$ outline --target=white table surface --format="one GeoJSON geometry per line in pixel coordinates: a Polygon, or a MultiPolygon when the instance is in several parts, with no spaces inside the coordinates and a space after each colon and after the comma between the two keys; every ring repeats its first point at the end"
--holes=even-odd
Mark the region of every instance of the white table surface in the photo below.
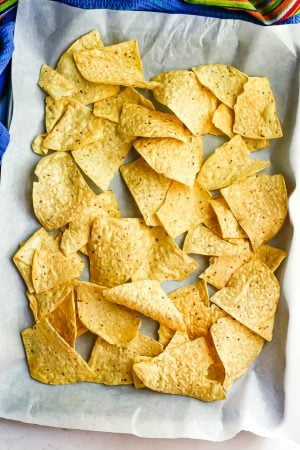
{"type": "Polygon", "coordinates": [[[140,438],[130,435],[70,430],[38,426],[5,420],[0,419],[0,450],[115,450],[152,450],[156,449],[163,450],[300,450],[300,446],[292,442],[278,440],[260,438],[250,433],[243,432],[239,434],[231,440],[219,443],[213,443],[206,441],[201,441],[186,439],[150,439],[140,438]]]}

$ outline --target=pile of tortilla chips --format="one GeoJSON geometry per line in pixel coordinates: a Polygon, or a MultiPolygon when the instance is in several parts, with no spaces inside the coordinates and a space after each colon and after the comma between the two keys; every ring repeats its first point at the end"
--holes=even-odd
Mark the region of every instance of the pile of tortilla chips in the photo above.
{"type": "Polygon", "coordinates": [[[287,193],[283,175],[261,173],[271,162],[252,158],[251,153],[269,146],[269,139],[282,137],[282,133],[269,80],[264,77],[251,77],[233,67],[220,64],[206,64],[190,69],[159,74],[150,81],[145,80],[137,42],[133,40],[105,47],[97,30],[78,38],[61,56],[55,69],[43,64],[38,85],[48,94],[45,101],[45,132],[34,139],[32,150],[42,156],[35,169],[36,179],[33,184],[33,209],[42,227],[21,245],[13,259],[26,284],[28,301],[36,324],[21,332],[31,377],[46,384],[65,384],[85,381],[110,385],[128,384],[160,392],[190,396],[203,401],[223,400],[232,383],[244,373],[261,351],[265,341],[271,341],[280,288],[274,272],[286,256],[286,252],[267,243],[282,228],[287,212],[287,193]],[[108,187],[119,170],[143,218],[122,218],[115,195],[108,187]],[[204,161],[203,140],[206,133],[225,137],[226,141],[204,161]],[[94,334],[94,344],[87,362],[76,349],[77,338],[88,332],[94,334]],[[196,283],[185,285],[167,294],[160,284],[165,280],[182,281],[192,274],[200,278],[196,283]],[[158,340],[140,332],[144,315],[156,322],[158,327],[158,340]],[[144,88],[165,108],[161,112],[135,88],[144,88]],[[190,254],[207,255],[208,265],[204,270],[190,254]],[[140,154],[133,162],[123,164],[131,148],[140,154]],[[87,255],[90,279],[84,282],[81,277],[87,255]],[[186,232],[182,249],[173,239],[186,232]],[[102,190],[95,194],[95,186],[102,190]]]}

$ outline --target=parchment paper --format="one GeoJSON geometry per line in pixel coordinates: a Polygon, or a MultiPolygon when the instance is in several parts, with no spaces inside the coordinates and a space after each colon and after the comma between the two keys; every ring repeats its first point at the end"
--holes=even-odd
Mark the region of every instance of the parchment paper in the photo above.
{"type": "MultiPolygon", "coordinates": [[[[297,324],[300,319],[299,259],[300,247],[300,193],[295,181],[300,180],[299,129],[296,133],[297,113],[299,125],[299,87],[296,49],[288,27],[268,29],[243,22],[219,20],[189,16],[154,13],[81,10],[44,0],[20,0],[15,35],[16,50],[14,54],[12,75],[14,102],[14,111],[11,129],[11,144],[3,161],[0,200],[0,417],[32,423],[69,428],[131,433],[146,437],[185,437],[218,440],[228,439],[241,430],[248,430],[264,436],[283,435],[300,441],[297,408],[300,403],[300,328],[297,324]],[[289,250],[289,256],[278,273],[282,286],[282,293],[277,316],[273,341],[265,345],[262,353],[245,376],[236,382],[226,401],[206,404],[194,399],[155,393],[145,390],[136,391],[131,386],[113,387],[83,383],[69,386],[47,386],[33,380],[29,377],[19,332],[33,322],[28,309],[24,286],[10,259],[20,242],[27,238],[39,225],[33,215],[31,196],[34,167],[40,157],[31,152],[30,143],[35,135],[43,131],[44,95],[37,86],[40,65],[44,63],[54,66],[61,52],[77,37],[95,27],[99,28],[106,45],[129,39],[138,39],[147,78],[165,70],[185,68],[208,62],[232,64],[251,75],[267,75],[271,81],[284,131],[284,139],[272,141],[271,148],[253,156],[261,158],[270,155],[273,173],[281,172],[285,175],[290,195],[290,217],[276,241],[278,245],[289,250]]],[[[116,191],[124,215],[134,216],[136,211],[128,202],[128,194],[118,175],[110,186],[116,191]]],[[[205,140],[206,151],[217,146],[219,142],[215,137],[205,140]]],[[[167,290],[176,288],[180,283],[167,283],[167,290]]],[[[294,28],[294,43],[300,35],[294,28]]]]}

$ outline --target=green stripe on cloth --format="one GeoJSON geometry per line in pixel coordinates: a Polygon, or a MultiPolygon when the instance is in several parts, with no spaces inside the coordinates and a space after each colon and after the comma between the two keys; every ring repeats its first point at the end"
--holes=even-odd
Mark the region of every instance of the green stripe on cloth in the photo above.
{"type": "Polygon", "coordinates": [[[14,5],[17,3],[17,0],[7,0],[2,4],[0,4],[0,13],[5,10],[14,5]]]}
{"type": "Polygon", "coordinates": [[[283,3],[285,3],[289,4],[291,2],[282,2],[282,0],[275,0],[270,2],[265,6],[261,8],[260,7],[260,11],[262,15],[266,14],[275,9],[280,5],[283,3]]]}

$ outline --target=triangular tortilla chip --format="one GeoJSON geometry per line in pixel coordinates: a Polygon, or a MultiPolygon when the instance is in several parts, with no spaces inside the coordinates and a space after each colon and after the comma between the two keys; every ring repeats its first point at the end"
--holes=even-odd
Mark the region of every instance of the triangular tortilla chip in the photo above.
{"type": "Polygon", "coordinates": [[[100,101],[95,103],[94,106],[93,113],[98,117],[104,118],[114,122],[119,123],[123,104],[128,103],[141,105],[151,110],[155,109],[151,101],[142,95],[132,87],[128,87],[122,91],[118,94],[114,96],[100,101]]]}
{"type": "Polygon", "coordinates": [[[94,83],[102,83],[126,86],[130,86],[143,88],[154,89],[158,84],[154,82],[147,82],[144,78],[142,63],[139,53],[138,44],[136,40],[131,40],[98,49],[83,51],[77,51],[73,54],[76,65],[82,76],[87,80],[94,83]]]}
{"type": "Polygon", "coordinates": [[[194,186],[190,188],[174,181],[171,186],[168,192],[164,203],[158,211],[157,216],[170,236],[174,238],[191,228],[196,226],[204,220],[213,216],[214,214],[210,204],[211,194],[196,181],[194,186]]]}
{"type": "Polygon", "coordinates": [[[257,259],[267,265],[272,272],[276,271],[276,270],[284,259],[285,259],[287,255],[286,251],[279,248],[276,248],[269,245],[260,245],[262,246],[258,247],[254,254],[252,255],[252,259],[257,259]]]}
{"type": "Polygon", "coordinates": [[[80,51],[104,48],[98,30],[92,30],[92,31],[82,36],[71,45],[61,56],[58,62],[56,69],[60,74],[74,83],[77,91],[75,95],[76,100],[84,104],[89,104],[117,94],[119,91],[119,86],[115,86],[110,84],[98,84],[90,82],[83,78],[77,68],[73,56],[75,51],[80,51]]]}
{"type": "Polygon", "coordinates": [[[43,240],[37,249],[34,254],[32,266],[32,278],[34,289],[37,293],[44,292],[75,278],[79,277],[83,269],[84,262],[77,254],[73,254],[67,257],[61,252],[59,247],[61,235],[58,235],[52,242],[48,240],[43,240]]]}
{"type": "Polygon", "coordinates": [[[43,64],[41,68],[39,81],[39,85],[45,92],[56,100],[59,100],[63,97],[67,97],[71,96],[76,93],[76,88],[74,83],[57,72],[47,65],[43,64]]]}
{"type": "Polygon", "coordinates": [[[276,310],[280,293],[280,287],[278,282],[272,271],[262,262],[255,260],[246,263],[236,270],[228,282],[226,287],[220,290],[211,297],[211,301],[221,308],[244,325],[265,339],[271,342],[276,310]]]}
{"type": "Polygon", "coordinates": [[[31,377],[41,382],[48,384],[70,384],[83,381],[93,381],[94,374],[87,364],[77,352],[68,345],[65,341],[46,320],[42,320],[32,327],[22,331],[22,337],[26,353],[30,373],[31,377]]]}
{"type": "Polygon", "coordinates": [[[116,124],[108,120],[102,119],[103,129],[103,139],[80,150],[73,151],[72,155],[78,165],[87,176],[98,186],[103,190],[107,190],[110,183],[129,152],[133,138],[134,137],[127,136],[119,132],[116,124]]]}
{"type": "MultiPolygon", "coordinates": [[[[75,103],[74,99],[68,98],[63,98],[59,101],[55,101],[51,96],[47,96],[45,100],[45,124],[46,132],[49,133],[59,121],[62,117],[65,112],[68,105],[75,103]]],[[[45,138],[48,135],[46,134],[45,138]]]]}
{"type": "Polygon", "coordinates": [[[237,97],[243,90],[244,85],[248,78],[246,74],[231,66],[220,64],[206,64],[192,68],[201,84],[207,87],[218,99],[229,107],[233,108],[237,97]]]}
{"type": "Polygon", "coordinates": [[[160,325],[158,331],[158,340],[164,348],[165,347],[169,344],[169,343],[173,337],[176,332],[165,325],[161,324],[160,325]]]}
{"type": "Polygon", "coordinates": [[[270,165],[270,161],[253,160],[248,157],[250,153],[246,145],[241,136],[236,136],[228,142],[217,148],[213,154],[206,160],[201,168],[198,178],[200,184],[209,190],[221,189],[222,188],[230,185],[236,181],[254,174],[264,169],[270,165]]]}
{"type": "Polygon", "coordinates": [[[50,313],[57,308],[60,304],[73,290],[73,280],[71,281],[57,286],[44,292],[31,294],[34,298],[34,300],[37,306],[37,315],[38,319],[41,319],[50,313]]]}
{"type": "Polygon", "coordinates": [[[239,134],[248,138],[261,139],[279,138],[283,135],[279,119],[277,115],[275,101],[268,78],[264,77],[250,77],[244,86],[244,91],[238,96],[236,104],[234,107],[235,117],[233,129],[234,133],[239,134]]]}
{"type": "Polygon", "coordinates": [[[143,280],[117,286],[110,289],[104,290],[102,294],[104,298],[115,303],[122,305],[140,312],[158,322],[166,325],[175,330],[185,330],[183,319],[180,313],[162,289],[158,281],[152,280],[143,280]]]}
{"type": "Polygon", "coordinates": [[[211,123],[212,115],[217,105],[217,100],[206,88],[200,85],[194,73],[186,70],[178,70],[159,74],[151,80],[158,82],[159,86],[154,89],[153,93],[157,101],[166,106],[177,116],[194,135],[201,133],[207,128],[208,123],[211,123]],[[214,102],[210,98],[214,97],[214,102]]]}
{"type": "Polygon", "coordinates": [[[135,140],[133,144],[135,149],[147,162],[155,171],[164,176],[189,186],[191,188],[194,184],[196,176],[200,169],[203,159],[203,137],[199,135],[191,138],[191,142],[188,143],[184,143],[172,138],[140,138],[135,140]]]}
{"type": "Polygon", "coordinates": [[[82,211],[68,224],[67,228],[63,233],[61,241],[61,248],[64,254],[68,255],[77,251],[82,247],[87,244],[90,234],[90,229],[93,222],[97,217],[119,217],[121,216],[115,196],[112,191],[107,191],[98,195],[91,191],[84,204],[82,211]]]}
{"type": "Polygon", "coordinates": [[[221,192],[235,217],[250,239],[254,251],[262,244],[275,236],[283,224],[287,213],[287,192],[284,178],[281,174],[275,175],[270,175],[261,174],[249,177],[221,190],[221,192]]]}
{"type": "Polygon", "coordinates": [[[225,395],[221,383],[217,381],[208,378],[208,372],[209,368],[214,362],[210,355],[209,350],[204,338],[201,337],[181,345],[177,346],[169,351],[166,351],[154,358],[150,358],[145,361],[134,364],[133,369],[141,381],[149,388],[156,391],[173,394],[185,395],[196,398],[203,401],[211,401],[224,399],[225,395]]]}
{"type": "Polygon", "coordinates": [[[183,250],[187,253],[192,253],[211,256],[228,256],[235,255],[243,253],[245,249],[244,245],[236,245],[226,241],[222,239],[206,227],[200,224],[195,228],[189,230],[185,238],[183,250]]]}
{"type": "Polygon", "coordinates": [[[235,239],[246,238],[247,236],[243,229],[239,225],[237,221],[228,206],[226,202],[223,197],[213,198],[210,203],[217,217],[221,233],[223,239],[235,239]]]}
{"type": "Polygon", "coordinates": [[[32,143],[32,150],[37,154],[41,155],[45,155],[47,154],[49,149],[43,146],[44,142],[44,141],[47,135],[46,133],[38,135],[37,135],[32,143]]]}
{"type": "Polygon", "coordinates": [[[132,372],[133,363],[135,358],[140,355],[151,356],[155,356],[161,353],[163,347],[158,342],[145,335],[138,333],[135,338],[128,343],[127,346],[119,347],[110,344],[98,337],[93,349],[89,363],[90,366],[95,373],[95,378],[94,382],[110,385],[129,384],[133,383],[132,372]]]}
{"type": "Polygon", "coordinates": [[[187,130],[185,130],[183,125],[175,115],[158,111],[151,111],[146,107],[139,105],[127,103],[123,106],[119,126],[120,131],[130,136],[147,137],[173,138],[183,142],[190,142],[191,136],[187,130]]]}
{"type": "Polygon", "coordinates": [[[157,173],[141,158],[140,158],[130,163],[122,166],[121,165],[120,171],[125,182],[138,206],[147,226],[157,226],[161,224],[156,215],[156,211],[160,208],[164,201],[171,184],[171,180],[157,173]]]}
{"type": "Polygon", "coordinates": [[[264,342],[262,338],[229,316],[228,316],[218,320],[218,322],[213,325],[210,330],[215,347],[220,358],[224,366],[226,375],[224,382],[225,391],[229,389],[234,381],[238,378],[245,372],[256,357],[258,356],[262,349],[264,342]]]}
{"type": "Polygon", "coordinates": [[[102,291],[106,288],[87,282],[77,282],[75,286],[77,299],[78,316],[81,322],[92,332],[111,344],[119,346],[123,346],[129,343],[136,335],[141,324],[141,320],[139,314],[124,307],[108,301],[102,295],[102,291]]]}
{"type": "Polygon", "coordinates": [[[103,123],[101,119],[94,116],[90,110],[90,109],[82,105],[78,102],[68,104],[61,118],[44,140],[43,146],[50,149],[60,151],[69,151],[79,149],[98,141],[103,138],[103,123]]]}
{"type": "Polygon", "coordinates": [[[69,222],[73,220],[82,209],[84,201],[90,190],[72,158],[68,153],[60,153],[56,152],[41,159],[35,169],[35,174],[39,179],[33,183],[33,205],[35,214],[43,226],[48,230],[54,230],[62,227],[69,222]]]}
{"type": "Polygon", "coordinates": [[[63,301],[59,304],[57,308],[50,313],[47,317],[47,319],[52,326],[57,332],[70,346],[70,347],[75,348],[75,343],[77,335],[76,315],[73,288],[67,295],[63,301]]]}

